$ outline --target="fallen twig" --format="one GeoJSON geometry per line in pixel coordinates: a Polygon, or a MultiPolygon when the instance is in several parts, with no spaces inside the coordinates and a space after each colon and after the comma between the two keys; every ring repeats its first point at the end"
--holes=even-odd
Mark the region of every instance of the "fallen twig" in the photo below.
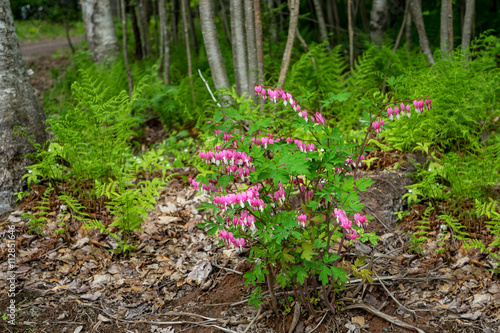
{"type": "Polygon", "coordinates": [[[212,98],[219,108],[220,107],[221,107],[220,103],[218,102],[212,92],[208,83],[201,73],[200,69],[198,69],[198,72],[201,78],[205,84],[212,98]]]}
{"type": "Polygon", "coordinates": [[[257,320],[259,317],[262,310],[262,305],[260,305],[258,311],[256,315],[246,328],[243,333],[247,333],[253,325],[257,320]]]}
{"type": "Polygon", "coordinates": [[[310,333],[314,332],[321,324],[327,315],[329,313],[327,312],[326,311],[324,315],[318,324],[308,333],[310,333]]]}
{"type": "MultiPolygon", "coordinates": [[[[384,284],[380,278],[379,277],[379,281],[383,287],[392,299],[400,306],[404,309],[416,315],[416,312],[413,310],[407,308],[397,300],[394,296],[388,289],[384,284]]],[[[375,273],[374,273],[377,278],[378,278],[378,275],[375,273]]]]}
{"type": "Polygon", "coordinates": [[[243,275],[243,273],[236,270],[235,270],[221,266],[217,264],[213,263],[212,264],[212,265],[220,269],[223,269],[228,271],[231,272],[241,275],[243,275]]]}
{"type": "Polygon", "coordinates": [[[294,330],[299,321],[301,312],[299,300],[298,302],[298,299],[295,303],[294,315],[293,318],[291,326],[288,333],[293,333],[294,330]]]}
{"type": "Polygon", "coordinates": [[[380,311],[379,311],[373,307],[364,303],[355,303],[344,308],[344,312],[345,310],[356,309],[363,309],[381,318],[398,326],[409,329],[415,330],[420,333],[425,333],[425,331],[404,322],[395,317],[386,314],[380,311]]]}

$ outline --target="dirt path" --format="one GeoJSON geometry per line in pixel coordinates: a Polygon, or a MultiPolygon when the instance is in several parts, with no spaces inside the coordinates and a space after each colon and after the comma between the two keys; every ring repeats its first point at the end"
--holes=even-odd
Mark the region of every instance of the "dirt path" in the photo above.
{"type": "MultiPolygon", "coordinates": [[[[69,47],[66,37],[61,37],[56,39],[48,40],[44,40],[33,42],[28,42],[20,43],[21,50],[23,57],[25,61],[31,60],[38,56],[43,55],[49,55],[53,53],[57,50],[64,49],[68,49],[69,47]]],[[[71,38],[72,43],[75,44],[79,43],[83,40],[83,36],[75,36],[71,38]]]]}

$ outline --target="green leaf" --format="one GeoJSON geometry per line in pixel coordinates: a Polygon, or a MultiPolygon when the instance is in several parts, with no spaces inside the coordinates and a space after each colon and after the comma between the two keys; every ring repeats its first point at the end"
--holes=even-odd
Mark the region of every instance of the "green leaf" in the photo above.
{"type": "Polygon", "coordinates": [[[314,254],[314,245],[310,243],[306,242],[304,244],[303,242],[301,246],[302,250],[301,259],[305,259],[306,260],[311,261],[312,257],[314,254]]]}
{"type": "Polygon", "coordinates": [[[340,279],[340,281],[345,282],[347,281],[347,273],[344,269],[337,267],[331,267],[332,276],[334,280],[340,279]]]}
{"type": "Polygon", "coordinates": [[[320,268],[319,280],[321,281],[323,285],[324,285],[328,284],[329,280],[329,276],[332,274],[330,268],[325,265],[321,265],[320,268]]]}

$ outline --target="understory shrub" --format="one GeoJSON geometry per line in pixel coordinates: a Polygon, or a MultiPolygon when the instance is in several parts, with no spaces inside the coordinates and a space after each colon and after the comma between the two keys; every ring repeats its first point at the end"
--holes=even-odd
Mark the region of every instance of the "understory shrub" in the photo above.
{"type": "MultiPolygon", "coordinates": [[[[204,163],[215,165],[218,171],[205,173],[189,180],[192,186],[208,193],[213,201],[204,205],[204,209],[211,209],[214,214],[213,220],[206,220],[202,227],[207,228],[209,234],[218,235],[222,242],[238,249],[247,244],[252,245],[248,261],[255,263],[253,270],[245,274],[246,283],[255,285],[265,282],[274,308],[278,305],[275,289],[278,284],[283,290],[292,289],[296,297],[312,315],[318,315],[315,305],[321,297],[327,309],[335,313],[335,294],[345,283],[349,274],[371,281],[371,271],[361,268],[364,258],[359,258],[351,266],[344,261],[346,253],[357,241],[376,243],[378,237],[372,233],[365,232],[364,228],[370,217],[361,214],[363,206],[357,195],[373,183],[370,179],[357,177],[357,170],[363,163],[363,152],[370,131],[378,133],[385,127],[380,111],[368,118],[372,120],[363,144],[359,145],[346,141],[337,127],[330,126],[322,114],[306,108],[303,102],[311,94],[296,98],[289,92],[256,86],[257,95],[270,101],[266,106],[257,106],[251,101],[233,94],[236,103],[216,109],[214,118],[202,127],[203,131],[214,131],[215,137],[206,151],[198,153],[204,163]],[[280,117],[286,112],[296,115],[285,120],[280,117]]],[[[258,306],[264,293],[258,285],[250,298],[250,303],[258,306]]],[[[394,102],[382,106],[381,111],[394,102]]]]}

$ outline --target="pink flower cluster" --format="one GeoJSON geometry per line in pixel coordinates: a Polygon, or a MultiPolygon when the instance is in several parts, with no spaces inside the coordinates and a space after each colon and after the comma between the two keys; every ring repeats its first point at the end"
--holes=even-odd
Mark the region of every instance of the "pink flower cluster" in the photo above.
{"type": "Polygon", "coordinates": [[[262,145],[267,149],[268,144],[271,145],[280,141],[284,138],[274,138],[274,136],[270,135],[266,137],[257,138],[259,137],[254,137],[250,140],[254,143],[251,144],[262,145]]]}
{"type": "MultiPolygon", "coordinates": [[[[247,227],[250,227],[254,232],[255,228],[255,224],[256,220],[255,216],[250,213],[249,211],[245,210],[243,211],[242,211],[240,216],[233,216],[232,223],[235,229],[236,229],[239,224],[241,226],[243,230],[247,227]]],[[[229,216],[226,219],[226,220],[228,227],[231,220],[229,216]]]]}
{"type": "Polygon", "coordinates": [[[359,167],[361,167],[365,158],[365,157],[363,154],[358,162],[358,160],[354,160],[350,158],[347,158],[346,160],[346,164],[344,165],[348,165],[351,164],[354,168],[359,167]]]}
{"type": "MultiPolygon", "coordinates": [[[[232,139],[233,137],[234,139],[234,136],[230,134],[224,133],[223,136],[223,142],[225,143],[232,139]]],[[[215,134],[216,136],[223,132],[219,130],[215,130],[215,134]]]]}
{"type": "Polygon", "coordinates": [[[248,167],[244,165],[243,166],[233,165],[228,165],[227,167],[227,171],[228,173],[232,173],[236,176],[239,176],[243,182],[245,179],[245,177],[248,177],[250,171],[255,171],[255,167],[251,166],[252,167],[248,167]]]}
{"type": "MultiPolygon", "coordinates": [[[[218,192],[222,191],[222,187],[216,188],[215,183],[218,181],[214,180],[210,182],[208,186],[204,184],[201,184],[201,188],[202,192],[209,192],[213,193],[214,192],[218,192]]],[[[196,180],[190,177],[188,179],[191,186],[195,189],[199,189],[200,185],[200,182],[194,181],[196,180]]]]}
{"type": "MultiPolygon", "coordinates": [[[[300,105],[298,104],[290,93],[282,90],[277,90],[267,89],[267,95],[275,104],[280,97],[286,107],[289,103],[293,110],[298,113],[298,116],[303,118],[308,123],[308,114],[306,110],[302,110],[300,105]]],[[[325,125],[325,118],[317,111],[315,115],[310,117],[313,122],[319,124],[325,125]]],[[[266,99],[266,90],[264,87],[256,85],[254,89],[256,94],[256,96],[260,96],[266,99]]]]}
{"type": "Polygon", "coordinates": [[[299,226],[302,226],[300,227],[305,228],[307,217],[305,214],[300,214],[298,217],[298,222],[299,226]]]}
{"type": "MultiPolygon", "coordinates": [[[[305,152],[312,151],[316,151],[316,148],[314,144],[313,143],[309,144],[306,144],[301,141],[296,139],[294,142],[301,151],[305,153],[305,152]]],[[[288,143],[288,140],[287,141],[288,143]]]]}
{"type": "MultiPolygon", "coordinates": [[[[335,208],[332,216],[336,218],[338,224],[339,222],[341,226],[347,231],[347,238],[352,239],[355,244],[359,236],[356,230],[352,228],[352,223],[347,216],[345,211],[342,209],[335,208]]],[[[357,213],[354,216],[356,225],[359,227],[364,228],[366,221],[366,216],[362,216],[357,213]]]]}
{"type": "Polygon", "coordinates": [[[228,209],[227,207],[231,206],[233,209],[235,204],[239,204],[241,208],[245,208],[245,203],[248,203],[252,208],[261,210],[262,212],[266,205],[263,200],[259,199],[259,192],[260,186],[250,187],[246,192],[235,193],[237,194],[229,194],[225,196],[217,196],[213,197],[213,202],[218,205],[220,209],[224,211],[228,209]]]}
{"type": "MultiPolygon", "coordinates": [[[[387,112],[390,119],[393,120],[395,116],[398,121],[402,115],[403,116],[406,114],[409,119],[411,116],[411,109],[410,104],[405,105],[404,103],[401,103],[399,107],[397,106],[396,105],[393,109],[392,107],[387,108],[387,112]]],[[[421,100],[420,101],[414,100],[413,102],[415,109],[416,113],[422,114],[424,111],[424,103],[426,109],[429,110],[432,108],[432,103],[430,99],[425,99],[425,101],[421,100]]]]}
{"type": "Polygon", "coordinates": [[[252,167],[251,157],[247,156],[245,152],[240,152],[228,149],[230,150],[223,150],[215,152],[210,151],[206,152],[200,152],[199,157],[206,163],[213,163],[218,166],[221,161],[227,165],[244,165],[248,167],[252,167]]]}
{"type": "Polygon", "coordinates": [[[234,235],[230,232],[224,230],[219,232],[220,236],[227,245],[232,245],[233,247],[241,249],[246,243],[244,239],[242,238],[234,238],[234,235]]]}
{"type": "Polygon", "coordinates": [[[382,119],[383,120],[373,122],[372,125],[372,126],[375,131],[375,133],[379,133],[383,130],[384,120],[382,119]]]}
{"type": "Polygon", "coordinates": [[[278,201],[281,206],[284,203],[286,195],[286,191],[285,191],[281,182],[278,185],[279,190],[273,193],[275,194],[271,197],[274,201],[278,201]]]}

